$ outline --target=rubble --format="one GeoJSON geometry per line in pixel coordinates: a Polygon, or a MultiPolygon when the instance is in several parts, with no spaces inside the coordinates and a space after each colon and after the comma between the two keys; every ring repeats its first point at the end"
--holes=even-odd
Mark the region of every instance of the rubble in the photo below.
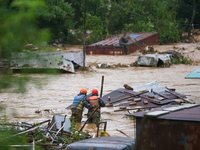
{"type": "Polygon", "coordinates": [[[168,66],[170,66],[172,63],[172,54],[149,54],[145,55],[140,55],[137,59],[137,61],[132,65],[143,66],[147,66],[154,67],[165,66],[163,67],[168,66]]]}
{"type": "Polygon", "coordinates": [[[125,67],[130,67],[130,65],[122,64],[124,63],[112,64],[111,66],[111,64],[107,62],[108,63],[102,63],[97,65],[96,67],[99,68],[112,68],[125,67]]]}
{"type": "Polygon", "coordinates": [[[153,46],[146,46],[146,48],[141,48],[139,52],[140,52],[144,55],[148,54],[152,54],[157,53],[157,51],[156,49],[155,51],[153,46]]]}

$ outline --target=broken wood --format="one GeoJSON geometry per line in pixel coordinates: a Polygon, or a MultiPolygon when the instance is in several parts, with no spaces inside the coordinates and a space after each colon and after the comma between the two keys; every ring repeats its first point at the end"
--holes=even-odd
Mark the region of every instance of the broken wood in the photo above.
{"type": "MultiPolygon", "coordinates": [[[[147,109],[159,107],[161,106],[152,106],[150,107],[145,107],[141,108],[143,107],[139,108],[134,108],[126,109],[122,109],[114,110],[114,112],[122,111],[127,110],[127,111],[132,110],[145,109],[147,109]]],[[[137,107],[137,106],[136,105],[136,107],[137,107]]]]}
{"type": "Polygon", "coordinates": [[[132,98],[128,98],[127,101],[134,101],[134,97],[130,97],[132,98]]]}
{"type": "Polygon", "coordinates": [[[121,106],[120,109],[126,109],[126,107],[125,106],[121,106]]]}
{"type": "Polygon", "coordinates": [[[185,101],[192,104],[195,102],[190,101],[192,100],[186,99],[174,93],[167,90],[164,90],[167,92],[185,101]]]}
{"type": "Polygon", "coordinates": [[[148,95],[148,98],[154,98],[154,96],[152,95],[148,95]]]}
{"type": "MultiPolygon", "coordinates": [[[[110,103],[110,104],[121,101],[122,100],[132,97],[134,96],[127,96],[116,100],[115,100],[111,102],[110,103]]],[[[137,96],[147,93],[148,91],[145,92],[136,94],[135,95],[131,93],[132,95],[137,96]]],[[[122,93],[126,92],[124,93],[128,93],[131,94],[129,92],[125,91],[122,93]]],[[[118,91],[121,92],[123,91],[118,91]]]]}
{"type": "Polygon", "coordinates": [[[133,101],[137,102],[141,101],[141,98],[138,98],[133,101]]]}
{"type": "Polygon", "coordinates": [[[130,138],[130,136],[129,136],[122,131],[117,129],[115,130],[118,131],[126,136],[130,138]]]}
{"type": "Polygon", "coordinates": [[[59,144],[57,143],[58,144],[45,143],[35,143],[36,145],[45,146],[57,146],[59,144]]]}
{"type": "Polygon", "coordinates": [[[104,76],[102,76],[101,89],[100,93],[100,97],[102,97],[103,89],[104,80],[104,76]]]}
{"type": "Polygon", "coordinates": [[[134,95],[132,96],[137,96],[147,99],[152,102],[160,103],[160,101],[149,98],[141,95],[142,94],[143,94],[145,93],[137,94],[136,95],[130,92],[126,91],[124,91],[124,92],[134,95]]]}
{"type": "Polygon", "coordinates": [[[85,122],[79,131],[80,132],[81,132],[83,128],[84,128],[88,121],[92,116],[100,107],[99,105],[97,108],[96,106],[96,108],[91,114],[85,122]]]}
{"type": "Polygon", "coordinates": [[[152,92],[166,99],[170,99],[169,98],[163,95],[152,90],[152,92]]]}
{"type": "Polygon", "coordinates": [[[40,127],[38,126],[34,127],[32,127],[32,128],[22,132],[18,133],[14,135],[11,136],[14,136],[21,135],[22,134],[34,131],[35,130],[40,127]]]}
{"type": "Polygon", "coordinates": [[[128,105],[132,106],[130,105],[136,105],[136,102],[133,102],[128,105]]]}

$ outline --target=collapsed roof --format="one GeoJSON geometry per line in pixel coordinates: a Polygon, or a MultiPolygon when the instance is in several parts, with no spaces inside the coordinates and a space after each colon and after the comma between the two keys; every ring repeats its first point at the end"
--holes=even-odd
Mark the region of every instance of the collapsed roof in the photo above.
{"type": "Polygon", "coordinates": [[[134,91],[121,88],[114,91],[104,96],[103,97],[104,102],[106,102],[106,104],[111,104],[111,106],[115,107],[119,107],[120,109],[114,111],[132,110],[145,109],[149,109],[162,106],[165,105],[175,103],[173,104],[188,103],[194,103],[194,102],[186,97],[186,95],[175,92],[175,89],[169,89],[162,86],[156,81],[153,82],[139,87],[137,87],[133,90],[134,91]],[[125,106],[123,107],[120,106],[125,106]]]}
{"type": "Polygon", "coordinates": [[[15,52],[11,53],[11,60],[10,65],[11,69],[54,69],[59,69],[64,71],[65,72],[69,72],[74,73],[74,66],[83,66],[83,53],[81,52],[38,52],[32,53],[18,52],[15,52]]]}

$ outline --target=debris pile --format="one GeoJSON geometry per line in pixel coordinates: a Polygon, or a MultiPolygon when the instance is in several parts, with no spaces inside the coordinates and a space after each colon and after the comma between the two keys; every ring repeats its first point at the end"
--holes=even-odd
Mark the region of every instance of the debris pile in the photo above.
{"type": "Polygon", "coordinates": [[[142,47],[139,52],[140,52],[144,55],[148,54],[152,54],[157,53],[157,51],[156,49],[155,51],[153,46],[148,46],[145,48],[142,47]]]}
{"type": "Polygon", "coordinates": [[[103,99],[106,103],[107,105],[119,108],[119,109],[113,111],[116,111],[114,112],[128,110],[126,111],[133,110],[138,111],[151,109],[154,108],[164,106],[162,105],[173,104],[179,105],[182,103],[193,103],[195,102],[191,100],[186,97],[186,95],[175,92],[175,89],[169,89],[161,86],[155,81],[153,82],[148,84],[140,87],[134,88],[134,90],[130,90],[121,88],[114,91],[104,96],[103,99]]]}
{"type": "Polygon", "coordinates": [[[149,54],[145,55],[142,55],[138,56],[137,61],[131,64],[131,66],[143,66],[158,67],[169,67],[172,63],[172,57],[171,59],[172,55],[170,54],[149,54]]]}
{"type": "MultiPolygon", "coordinates": [[[[51,148],[49,147],[60,148],[58,149],[64,148],[69,144],[76,141],[86,139],[92,137],[86,132],[74,132],[76,131],[75,127],[75,123],[73,123],[73,120],[71,125],[70,119],[62,116],[58,116],[54,115],[51,121],[49,120],[44,121],[36,124],[32,124],[24,122],[18,122],[17,125],[4,124],[4,126],[9,126],[11,127],[15,126],[17,132],[14,136],[26,135],[27,139],[31,143],[25,144],[30,147],[31,146],[35,147],[35,145],[39,145],[45,148],[51,148]]],[[[13,147],[17,146],[18,147],[23,147],[26,145],[13,145],[13,147]]],[[[0,130],[1,128],[2,130],[3,126],[1,123],[0,130]]]]}
{"type": "Polygon", "coordinates": [[[124,63],[113,64],[111,65],[110,63],[106,62],[107,63],[102,63],[97,65],[96,67],[99,68],[113,68],[124,67],[128,67],[131,65],[122,64],[124,63]]]}

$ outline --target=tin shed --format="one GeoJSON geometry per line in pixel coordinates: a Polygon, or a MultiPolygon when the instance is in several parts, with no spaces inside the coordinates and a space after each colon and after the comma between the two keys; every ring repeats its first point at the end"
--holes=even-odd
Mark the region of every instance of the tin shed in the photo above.
{"type": "Polygon", "coordinates": [[[200,145],[200,106],[197,104],[184,104],[186,105],[177,106],[169,105],[164,107],[160,107],[148,112],[141,112],[129,115],[136,117],[136,142],[135,149],[151,150],[172,149],[191,150],[195,150],[199,149],[200,145]]]}
{"type": "MultiPolygon", "coordinates": [[[[119,45],[119,40],[123,34],[116,36],[110,38],[93,44],[86,46],[86,53],[89,54],[97,54],[114,55],[126,55],[126,51],[124,47],[119,45]]],[[[132,39],[128,41],[129,46],[129,50],[131,53],[141,48],[137,45],[141,45],[143,47],[149,46],[151,45],[155,45],[159,44],[159,34],[157,33],[127,33],[131,38],[132,39]],[[131,42],[134,41],[135,43],[131,42]]]]}

